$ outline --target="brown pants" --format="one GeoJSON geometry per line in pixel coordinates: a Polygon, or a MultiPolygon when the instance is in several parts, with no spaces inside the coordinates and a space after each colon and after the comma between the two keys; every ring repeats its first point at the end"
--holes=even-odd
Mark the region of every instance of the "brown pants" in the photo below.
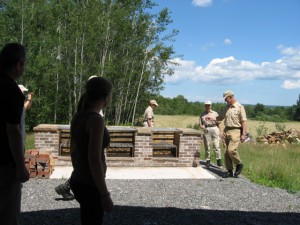
{"type": "Polygon", "coordinates": [[[240,142],[241,132],[240,134],[240,129],[233,129],[229,130],[225,128],[224,131],[223,139],[223,143],[225,148],[225,165],[228,171],[229,170],[233,170],[233,164],[237,165],[242,163],[241,161],[237,150],[240,142]]]}

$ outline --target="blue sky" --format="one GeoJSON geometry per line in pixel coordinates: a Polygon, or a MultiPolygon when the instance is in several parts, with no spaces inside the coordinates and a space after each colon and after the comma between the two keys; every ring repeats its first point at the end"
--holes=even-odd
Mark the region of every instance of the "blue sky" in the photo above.
{"type": "Polygon", "coordinates": [[[296,103],[300,93],[300,0],[152,0],[160,6],[153,9],[169,8],[173,22],[168,29],[176,29],[180,31],[173,44],[176,53],[183,56],[174,60],[181,65],[175,67],[174,75],[165,79],[165,88],[160,94],[166,97],[175,97],[181,94],[190,101],[201,101],[210,100],[214,102],[223,102],[222,94],[226,90],[232,90],[240,103],[245,104],[256,104],[290,106],[296,103]]]}

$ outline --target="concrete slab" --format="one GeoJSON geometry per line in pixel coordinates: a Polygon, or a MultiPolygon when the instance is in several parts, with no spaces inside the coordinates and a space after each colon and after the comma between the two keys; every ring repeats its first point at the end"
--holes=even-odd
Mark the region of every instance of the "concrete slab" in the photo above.
{"type": "MultiPolygon", "coordinates": [[[[107,171],[107,175],[106,179],[215,179],[217,178],[200,166],[196,167],[109,167],[107,171]]],[[[72,167],[62,166],[55,166],[54,171],[50,177],[50,179],[66,179],[70,177],[72,171],[72,167]]]]}

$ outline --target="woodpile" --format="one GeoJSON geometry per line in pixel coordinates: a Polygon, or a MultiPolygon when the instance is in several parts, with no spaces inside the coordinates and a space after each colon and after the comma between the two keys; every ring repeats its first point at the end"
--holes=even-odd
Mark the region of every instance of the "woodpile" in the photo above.
{"type": "Polygon", "coordinates": [[[293,129],[291,129],[287,131],[277,132],[273,132],[267,135],[264,135],[256,138],[256,141],[259,143],[269,144],[271,145],[278,144],[276,145],[285,144],[300,144],[300,131],[293,129]]]}

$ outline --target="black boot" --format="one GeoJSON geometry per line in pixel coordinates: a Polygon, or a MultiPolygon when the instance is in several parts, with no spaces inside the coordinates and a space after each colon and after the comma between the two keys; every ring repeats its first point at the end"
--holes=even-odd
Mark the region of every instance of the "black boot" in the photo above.
{"type": "Polygon", "coordinates": [[[74,195],[71,194],[70,189],[71,191],[70,186],[70,179],[68,179],[65,183],[58,185],[55,189],[56,192],[63,197],[63,200],[68,201],[72,200],[74,199],[74,195]]]}
{"type": "Polygon", "coordinates": [[[219,159],[217,160],[217,164],[220,168],[222,166],[222,162],[221,159],[219,159]]]}
{"type": "Polygon", "coordinates": [[[238,164],[236,167],[236,168],[235,172],[234,177],[238,178],[238,177],[242,171],[243,169],[243,164],[238,164]]]}
{"type": "Polygon", "coordinates": [[[209,167],[210,167],[210,160],[207,160],[206,162],[206,166],[209,167]]]}

